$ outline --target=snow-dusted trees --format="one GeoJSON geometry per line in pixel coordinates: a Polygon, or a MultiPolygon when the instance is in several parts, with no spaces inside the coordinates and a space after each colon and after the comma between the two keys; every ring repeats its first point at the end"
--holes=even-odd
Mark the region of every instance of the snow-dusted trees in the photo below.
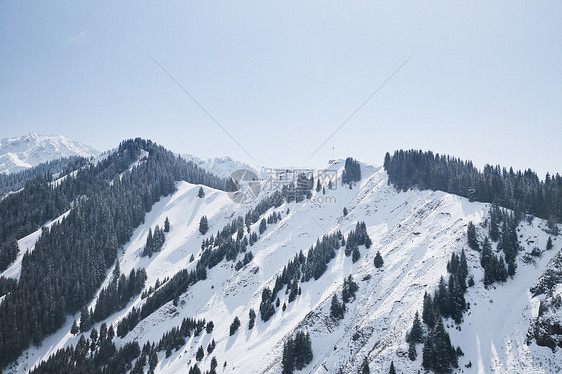
{"type": "Polygon", "coordinates": [[[343,284],[342,295],[342,299],[344,303],[348,303],[353,299],[355,298],[356,292],[357,292],[359,288],[357,284],[353,279],[350,273],[347,278],[344,278],[343,284]]]}
{"type": "Polygon", "coordinates": [[[501,282],[505,282],[508,276],[503,256],[500,255],[499,258],[493,253],[491,244],[487,236],[485,238],[482,245],[481,259],[480,263],[484,270],[484,279],[483,281],[486,286],[498,281],[501,282]]]}
{"type": "Polygon", "coordinates": [[[260,306],[260,313],[261,319],[265,322],[267,322],[275,312],[275,309],[273,305],[273,295],[270,289],[266,287],[263,289],[262,294],[260,306]]]}
{"type": "Polygon", "coordinates": [[[479,252],[480,248],[476,234],[476,230],[475,226],[471,220],[468,224],[467,229],[467,239],[469,247],[479,252]]]}
{"type": "Polygon", "coordinates": [[[374,259],[374,266],[377,268],[381,268],[384,264],[383,258],[382,257],[379,251],[377,251],[377,252],[374,259]]]}
{"type": "Polygon", "coordinates": [[[419,316],[419,314],[416,310],[416,313],[414,319],[411,330],[407,333],[406,340],[409,344],[408,356],[413,362],[417,358],[416,343],[423,343],[424,339],[424,333],[419,316]]]}
{"type": "Polygon", "coordinates": [[[412,326],[411,330],[410,331],[407,336],[407,340],[408,342],[412,341],[415,343],[422,343],[423,341],[423,329],[421,325],[421,321],[420,320],[418,311],[416,311],[416,312],[412,326]]]}
{"type": "Polygon", "coordinates": [[[141,268],[136,271],[132,269],[128,276],[118,272],[114,274],[109,285],[100,291],[96,305],[91,317],[91,323],[103,320],[113,313],[123,308],[132,297],[139,294],[143,290],[147,276],[145,268],[141,268]]]}
{"type": "Polygon", "coordinates": [[[17,241],[14,237],[12,237],[0,246],[0,272],[4,271],[16,259],[18,252],[19,254],[19,249],[17,241]]]}
{"type": "Polygon", "coordinates": [[[395,366],[394,365],[393,361],[391,361],[391,365],[389,369],[389,374],[396,374],[395,366]]]}
{"type": "Polygon", "coordinates": [[[331,301],[330,315],[333,319],[338,320],[343,319],[346,309],[346,304],[350,302],[354,299],[359,287],[350,274],[346,279],[345,277],[343,281],[342,294],[342,302],[340,303],[338,296],[334,294],[331,301]]]}
{"type": "Polygon", "coordinates": [[[203,346],[200,346],[197,351],[196,354],[196,359],[197,361],[201,361],[203,359],[204,355],[204,351],[202,347],[203,346]]]}
{"type": "Polygon", "coordinates": [[[197,197],[199,198],[203,198],[205,197],[205,193],[204,192],[203,187],[199,187],[201,188],[199,189],[197,197]]]}
{"type": "Polygon", "coordinates": [[[450,338],[444,327],[441,317],[438,317],[434,327],[429,333],[424,342],[423,351],[423,357],[422,366],[426,369],[435,371],[437,373],[448,373],[451,371],[451,367],[455,368],[458,367],[458,363],[456,351],[451,345],[450,338]]]}
{"type": "Polygon", "coordinates": [[[141,256],[147,256],[151,257],[153,253],[160,251],[165,241],[165,235],[164,230],[160,229],[160,228],[157,224],[153,233],[151,228],[149,228],[149,234],[148,232],[146,243],[141,256]]]}
{"type": "Polygon", "coordinates": [[[362,363],[360,370],[360,374],[370,374],[369,362],[367,358],[368,357],[365,357],[362,363]]]}
{"type": "Polygon", "coordinates": [[[342,174],[342,184],[350,184],[361,180],[361,171],[359,163],[351,157],[348,157],[345,162],[344,170],[342,174]]]}
{"type": "Polygon", "coordinates": [[[343,319],[345,311],[345,305],[340,302],[338,296],[337,298],[337,294],[334,294],[331,301],[330,314],[330,315],[334,320],[338,320],[343,319]]]}
{"type": "Polygon", "coordinates": [[[262,219],[259,226],[259,231],[260,235],[264,233],[266,229],[267,226],[266,221],[265,219],[262,219]]]}
{"type": "Polygon", "coordinates": [[[29,373],[34,374],[73,372],[110,372],[114,373],[124,372],[124,368],[132,368],[130,374],[139,374],[144,372],[143,368],[149,363],[149,370],[154,370],[158,361],[154,345],[146,344],[141,351],[139,344],[135,342],[124,343],[118,350],[113,341],[114,335],[111,327],[108,332],[107,325],[101,324],[99,334],[95,327],[90,333],[90,339],[86,339],[87,334],[82,334],[75,346],[70,346],[56,352],[33,368],[29,373]],[[134,367],[131,363],[137,358],[134,367]],[[150,358],[147,363],[148,354],[150,358]]]}
{"type": "Polygon", "coordinates": [[[255,322],[256,314],[253,308],[252,307],[249,311],[249,318],[248,329],[251,330],[254,326],[255,322]]]}
{"type": "Polygon", "coordinates": [[[449,336],[443,326],[442,318],[452,318],[457,324],[462,322],[462,314],[467,308],[464,296],[468,274],[468,269],[466,257],[463,249],[460,256],[454,253],[447,265],[447,270],[449,274],[448,284],[442,276],[433,297],[428,292],[424,293],[422,320],[427,326],[427,334],[424,339],[423,329],[420,323],[418,314],[416,311],[412,327],[406,338],[409,343],[408,357],[412,360],[416,360],[417,354],[415,344],[423,340],[423,367],[439,373],[449,373],[451,367],[457,367],[457,353],[451,346],[449,336]]]}
{"type": "Polygon", "coordinates": [[[164,232],[167,233],[170,231],[170,222],[168,217],[165,218],[164,227],[164,232]]]}
{"type": "Polygon", "coordinates": [[[208,226],[208,221],[206,216],[202,216],[200,220],[199,227],[199,232],[203,235],[205,235],[207,232],[209,227],[208,226]]]}
{"type": "Polygon", "coordinates": [[[282,358],[283,374],[292,374],[296,368],[296,370],[301,370],[311,362],[313,358],[313,354],[310,337],[308,332],[298,331],[293,338],[288,338],[284,345],[282,358]]]}
{"type": "MultiPolygon", "coordinates": [[[[262,320],[267,321],[275,311],[273,304],[278,292],[285,286],[287,286],[286,293],[289,293],[289,302],[293,301],[301,293],[300,282],[307,282],[313,279],[318,280],[324,273],[328,269],[327,265],[336,255],[336,250],[340,249],[342,246],[346,246],[346,252],[350,242],[355,248],[359,245],[364,245],[368,248],[372,243],[366,231],[366,226],[364,222],[358,222],[355,229],[350,232],[346,241],[342,233],[338,231],[332,234],[325,235],[316,242],[309,250],[306,256],[301,250],[284,268],[281,275],[276,277],[273,290],[265,289],[262,293],[262,301],[260,305],[260,312],[262,320]]],[[[350,276],[344,282],[344,291],[342,295],[344,302],[349,302],[345,299],[354,297],[356,289],[352,290],[357,286],[350,276]],[[352,293],[351,297],[344,294],[348,291],[352,293]]],[[[349,251],[348,256],[353,252],[349,251]]]]}
{"type": "Polygon", "coordinates": [[[229,332],[230,336],[234,335],[234,334],[238,329],[240,327],[241,323],[238,317],[236,316],[230,326],[229,332]]]}

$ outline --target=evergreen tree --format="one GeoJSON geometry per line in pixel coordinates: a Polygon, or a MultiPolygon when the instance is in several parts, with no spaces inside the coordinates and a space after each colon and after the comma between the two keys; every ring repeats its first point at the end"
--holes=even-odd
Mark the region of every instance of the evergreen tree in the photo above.
{"type": "Polygon", "coordinates": [[[84,332],[88,331],[91,326],[91,316],[90,312],[86,306],[84,306],[81,311],[80,324],[80,332],[84,332]]]}
{"type": "Polygon", "coordinates": [[[201,361],[203,359],[204,355],[204,351],[202,347],[203,346],[200,346],[197,351],[196,354],[196,359],[197,361],[201,361]]]}
{"type": "Polygon", "coordinates": [[[446,318],[451,316],[451,296],[448,288],[443,277],[440,277],[438,288],[435,293],[434,298],[434,303],[437,308],[442,316],[446,318]]]}
{"type": "Polygon", "coordinates": [[[94,328],[96,327],[92,328],[90,335],[90,340],[94,343],[96,342],[99,336],[99,334],[96,328],[94,328]]]}
{"type": "Polygon", "coordinates": [[[79,328],[77,323],[75,318],[74,321],[70,331],[71,333],[71,334],[75,335],[79,332],[79,328]]]}
{"type": "Polygon", "coordinates": [[[0,272],[6,270],[17,257],[18,252],[19,254],[19,249],[17,241],[14,237],[12,237],[4,243],[5,244],[0,245],[0,272]]]}
{"type": "Polygon", "coordinates": [[[473,249],[474,250],[479,251],[480,249],[476,233],[476,228],[472,221],[471,220],[468,224],[467,233],[467,239],[469,247],[473,249]]]}
{"type": "Polygon", "coordinates": [[[292,339],[290,337],[284,344],[282,358],[282,363],[283,369],[282,374],[292,374],[294,371],[294,363],[295,359],[294,354],[294,344],[292,339]]]}
{"type": "Polygon", "coordinates": [[[115,332],[113,326],[114,325],[110,325],[110,326],[107,333],[107,338],[110,342],[115,336],[115,332]]]}
{"type": "Polygon", "coordinates": [[[393,361],[391,361],[391,365],[389,370],[389,374],[396,374],[396,372],[393,361]]]}
{"type": "Polygon", "coordinates": [[[355,246],[352,252],[352,262],[355,263],[360,259],[361,255],[357,246],[355,246]]]}
{"type": "Polygon", "coordinates": [[[207,349],[208,354],[212,353],[214,350],[216,346],[216,343],[214,339],[208,344],[207,349]]]}
{"type": "Polygon", "coordinates": [[[490,237],[492,241],[497,242],[499,239],[499,225],[501,218],[501,213],[499,208],[496,204],[492,204],[490,208],[489,214],[490,216],[490,226],[489,231],[490,237]]]}
{"type": "Polygon", "coordinates": [[[330,315],[333,319],[338,320],[343,319],[345,310],[345,306],[341,304],[336,294],[334,294],[332,298],[330,310],[330,315]]]}
{"type": "Polygon", "coordinates": [[[164,232],[166,232],[166,233],[170,231],[170,223],[168,217],[166,217],[164,224],[164,232]]]}
{"type": "Polygon", "coordinates": [[[154,250],[154,244],[153,239],[152,228],[149,228],[149,232],[148,233],[144,251],[143,252],[143,256],[147,255],[150,256],[151,256],[154,250]]]}
{"type": "Polygon", "coordinates": [[[488,237],[485,237],[483,242],[481,256],[481,265],[484,269],[489,262],[490,262],[493,255],[492,251],[492,247],[488,237]]]}
{"type": "MultiPolygon", "coordinates": [[[[464,161],[445,155],[435,155],[431,152],[425,152],[413,150],[408,151],[400,150],[387,160],[385,156],[385,169],[389,177],[389,182],[398,190],[407,190],[413,187],[424,189],[440,190],[465,197],[478,201],[491,203],[505,207],[517,213],[518,218],[521,212],[525,212],[547,220],[552,216],[554,222],[562,221],[562,206],[557,202],[561,201],[562,191],[559,187],[562,182],[562,177],[558,175],[550,180],[541,181],[535,172],[529,170],[516,172],[495,166],[486,165],[482,171],[477,170],[470,161],[464,161]]],[[[494,232],[501,217],[491,215],[490,226],[490,237],[494,242],[498,239],[494,232]]]]}
{"type": "Polygon", "coordinates": [[[199,187],[201,188],[199,189],[197,197],[199,198],[203,198],[205,197],[205,193],[204,192],[203,187],[199,187]]]}
{"type": "Polygon", "coordinates": [[[381,268],[383,266],[384,262],[382,256],[381,256],[379,251],[377,251],[377,252],[374,259],[374,264],[376,268],[381,268]]]}
{"type": "Polygon", "coordinates": [[[202,216],[200,220],[199,229],[199,230],[202,235],[205,235],[207,232],[209,227],[208,226],[208,221],[206,216],[202,216]]]}
{"type": "Polygon", "coordinates": [[[351,185],[352,182],[361,181],[361,169],[359,163],[351,157],[348,157],[345,162],[344,170],[342,174],[342,184],[346,184],[346,183],[351,185]]]}
{"type": "Polygon", "coordinates": [[[549,235],[548,241],[547,239],[546,250],[549,250],[553,248],[552,238],[549,235]]]}
{"type": "Polygon", "coordinates": [[[298,330],[294,338],[289,338],[284,344],[283,355],[282,357],[283,373],[293,373],[294,369],[301,370],[313,360],[313,354],[311,346],[311,342],[309,334],[298,330]]]}
{"type": "Polygon", "coordinates": [[[262,296],[260,306],[260,313],[261,319],[265,322],[267,322],[275,312],[275,310],[272,304],[272,291],[268,288],[267,287],[262,290],[262,296]]]}
{"type": "Polygon", "coordinates": [[[230,326],[230,336],[234,335],[234,334],[238,329],[239,328],[241,323],[238,317],[236,316],[230,326]]]}
{"type": "Polygon", "coordinates": [[[348,215],[348,211],[346,207],[344,207],[343,210],[343,215],[344,217],[348,215]]]}
{"type": "Polygon", "coordinates": [[[350,302],[355,296],[359,288],[356,282],[354,282],[352,277],[351,274],[346,278],[344,278],[342,293],[342,299],[344,304],[350,302]]]}
{"type": "Polygon", "coordinates": [[[500,259],[497,263],[497,269],[495,272],[497,281],[506,282],[508,273],[506,269],[505,263],[503,257],[500,257],[500,259]]]}
{"type": "Polygon", "coordinates": [[[416,310],[416,312],[412,326],[412,327],[408,336],[409,337],[409,341],[415,343],[422,343],[423,341],[423,330],[419,316],[419,314],[416,310]]]}
{"type": "Polygon", "coordinates": [[[435,311],[432,298],[431,295],[426,292],[424,294],[422,317],[423,322],[431,328],[433,328],[435,321],[436,316],[435,315],[435,311]]]}
{"type": "Polygon", "coordinates": [[[417,357],[416,345],[415,344],[411,339],[409,343],[408,353],[408,357],[411,361],[415,361],[417,357]]]}
{"type": "Polygon", "coordinates": [[[249,312],[249,320],[248,329],[250,330],[254,327],[256,315],[255,310],[251,308],[249,312]]]}
{"type": "Polygon", "coordinates": [[[369,363],[367,357],[365,357],[363,361],[360,369],[360,373],[363,374],[370,374],[369,363]]]}
{"type": "Polygon", "coordinates": [[[105,322],[101,324],[100,328],[100,332],[99,337],[100,337],[100,341],[103,342],[107,339],[108,329],[107,330],[107,325],[105,322]]]}
{"type": "Polygon", "coordinates": [[[438,373],[447,373],[451,371],[451,367],[458,367],[457,361],[456,352],[451,345],[449,335],[444,328],[442,319],[438,316],[434,327],[424,342],[423,357],[422,366],[426,369],[432,370],[438,373]]]}
{"type": "Polygon", "coordinates": [[[265,219],[262,219],[259,226],[259,231],[260,235],[264,233],[266,229],[266,223],[265,219]]]}

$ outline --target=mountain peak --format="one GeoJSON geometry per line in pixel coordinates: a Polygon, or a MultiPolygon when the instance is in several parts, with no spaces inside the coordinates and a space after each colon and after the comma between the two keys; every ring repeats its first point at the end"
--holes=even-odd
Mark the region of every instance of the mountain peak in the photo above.
{"type": "Polygon", "coordinates": [[[38,134],[34,132],[29,132],[28,134],[17,137],[7,138],[0,140],[0,173],[8,174],[13,173],[36,166],[39,164],[63,157],[78,156],[87,157],[99,155],[99,152],[90,146],[69,139],[60,135],[51,135],[47,136],[38,134]]]}

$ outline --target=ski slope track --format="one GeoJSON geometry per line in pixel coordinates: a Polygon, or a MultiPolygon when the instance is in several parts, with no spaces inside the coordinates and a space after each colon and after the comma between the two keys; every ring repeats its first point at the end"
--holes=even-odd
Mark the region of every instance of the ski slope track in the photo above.
{"type": "MultiPolygon", "coordinates": [[[[268,217],[273,211],[281,213],[281,221],[269,225],[256,244],[248,247],[255,259],[238,271],[234,269],[235,262],[223,261],[208,271],[206,280],[198,282],[181,295],[177,307],[170,301],[141,322],[122,339],[116,338],[116,345],[135,340],[142,346],[146,341],[157,342],[165,332],[179,325],[185,316],[214,321],[213,333],[186,337],[186,344],[166,358],[164,352],[160,352],[156,373],[186,373],[196,362],[203,372],[208,370],[213,356],[219,362],[217,373],[282,373],[281,359],[284,341],[298,330],[310,332],[314,358],[300,373],[357,373],[366,356],[372,373],[387,373],[392,360],[399,373],[423,372],[421,365],[421,345],[417,345],[418,357],[415,362],[408,359],[405,337],[410,328],[416,311],[422,312],[423,294],[434,290],[441,276],[447,276],[446,265],[452,253],[466,249],[470,272],[477,284],[467,290],[466,299],[471,305],[458,328],[451,320],[444,320],[453,345],[461,347],[465,355],[459,358],[459,373],[555,373],[561,371],[562,353],[524,342],[532,318],[537,315],[538,297],[533,298],[529,291],[550,259],[561,249],[562,239],[554,239],[554,249],[545,252],[534,264],[526,264],[519,260],[517,274],[506,283],[484,288],[480,254],[467,248],[466,231],[468,221],[474,221],[481,239],[486,231],[481,225],[488,216],[488,205],[438,191],[395,191],[381,167],[362,165],[362,180],[351,188],[338,183],[337,190],[313,191],[311,199],[270,209],[261,217],[268,217]],[[340,230],[346,236],[359,221],[364,221],[373,244],[370,249],[360,246],[361,258],[355,263],[340,249],[320,279],[301,283],[302,293],[290,304],[284,287],[277,295],[288,309],[277,308],[272,318],[265,323],[260,319],[259,308],[263,287],[271,287],[285,265],[300,251],[306,252],[323,235],[340,230]],[[341,295],[343,279],[350,274],[360,287],[355,300],[348,304],[344,319],[336,322],[330,318],[330,302],[334,293],[341,295]],[[204,350],[213,338],[216,342],[215,350],[200,361],[194,359],[200,345],[204,350]],[[248,314],[251,307],[258,313],[254,329],[248,330],[248,314]],[[234,335],[229,336],[229,326],[237,315],[242,324],[234,335]],[[377,251],[383,256],[385,266],[376,270],[372,261],[377,251]],[[350,212],[344,217],[342,213],[344,207],[350,212]]],[[[257,203],[239,205],[231,201],[226,193],[203,186],[205,198],[197,198],[200,185],[178,182],[176,192],[155,204],[129,242],[119,253],[120,272],[127,274],[133,268],[146,267],[148,278],[145,289],[183,269],[193,269],[201,253],[201,241],[221,229],[235,217],[242,216],[257,203]],[[162,227],[167,216],[172,226],[162,249],[151,257],[140,257],[150,228],[162,227]],[[202,215],[209,217],[209,232],[202,236],[197,229],[202,215]]],[[[56,333],[46,338],[41,346],[28,349],[6,372],[24,373],[59,349],[75,344],[80,337],[69,332],[74,319],[79,320],[78,314],[68,317],[64,326],[56,333]]],[[[534,246],[544,249],[548,238],[545,221],[534,219],[532,223],[522,223],[518,230],[524,251],[530,252],[534,246]]],[[[102,321],[115,326],[134,306],[139,308],[144,302],[139,295],[122,310],[102,321]]],[[[341,175],[343,161],[329,165],[341,175]]],[[[110,282],[112,269],[109,269],[104,286],[110,282]]],[[[258,232],[259,222],[251,226],[252,231],[258,232]]]]}

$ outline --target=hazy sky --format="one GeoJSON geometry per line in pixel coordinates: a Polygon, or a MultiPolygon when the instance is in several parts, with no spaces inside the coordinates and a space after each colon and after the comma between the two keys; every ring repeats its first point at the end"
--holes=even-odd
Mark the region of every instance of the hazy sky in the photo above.
{"type": "Polygon", "coordinates": [[[0,1],[0,138],[21,135],[31,131],[46,135],[61,134],[103,150],[117,146],[121,139],[139,136],[152,139],[174,151],[205,157],[227,155],[249,163],[271,166],[325,166],[334,146],[336,158],[350,156],[381,165],[385,152],[401,148],[427,149],[473,160],[480,167],[487,163],[534,169],[543,177],[547,170],[562,173],[562,1],[547,1],[283,1],[39,1],[0,1]],[[413,57],[313,157],[309,157],[413,53],[413,57]],[[153,56],[247,151],[242,150],[149,56],[153,56]]]}

